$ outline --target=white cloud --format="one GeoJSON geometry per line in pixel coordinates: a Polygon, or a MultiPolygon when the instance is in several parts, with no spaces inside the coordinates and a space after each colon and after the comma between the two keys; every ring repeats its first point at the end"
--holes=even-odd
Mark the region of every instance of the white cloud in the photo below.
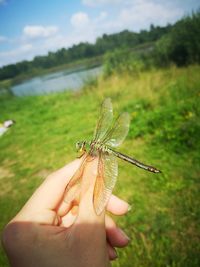
{"type": "Polygon", "coordinates": [[[4,36],[0,36],[0,43],[6,42],[8,39],[8,38],[4,36]]]}
{"type": "Polygon", "coordinates": [[[30,52],[28,51],[32,50],[33,47],[32,44],[25,44],[21,46],[20,49],[21,52],[30,52]]]}
{"type": "Polygon", "coordinates": [[[127,29],[134,31],[138,31],[149,28],[150,24],[162,26],[166,25],[168,23],[173,23],[184,15],[183,9],[172,3],[162,0],[159,1],[155,0],[82,0],[82,3],[91,7],[111,5],[114,10],[111,15],[106,15],[98,25],[98,20],[95,18],[93,27],[95,27],[97,33],[111,33],[121,31],[127,29]]]}
{"type": "Polygon", "coordinates": [[[70,21],[72,26],[73,26],[73,30],[68,38],[68,43],[70,43],[70,45],[75,44],[77,44],[81,42],[87,42],[94,43],[97,37],[104,33],[105,29],[106,28],[102,28],[102,24],[103,26],[108,16],[107,12],[103,11],[101,11],[98,16],[93,17],[89,17],[87,13],[81,12],[76,13],[72,16],[70,21]]]}
{"type": "Polygon", "coordinates": [[[92,7],[107,5],[111,5],[118,4],[124,1],[120,0],[82,0],[82,3],[85,5],[92,7]]]}
{"type": "Polygon", "coordinates": [[[149,23],[153,23],[156,25],[164,25],[169,22],[173,22],[183,15],[183,13],[182,9],[178,8],[169,8],[169,6],[162,5],[158,3],[152,2],[154,1],[140,0],[136,0],[135,3],[126,8],[122,9],[119,16],[119,20],[121,24],[124,28],[130,28],[134,30],[139,30],[142,28],[146,28],[151,24],[149,23]]]}
{"type": "Polygon", "coordinates": [[[102,11],[97,19],[99,21],[105,20],[108,14],[106,13],[108,12],[102,11]]]}
{"type": "Polygon", "coordinates": [[[90,20],[87,14],[87,13],[82,12],[78,12],[78,13],[73,14],[70,20],[72,26],[77,29],[82,28],[83,28],[89,24],[90,20]]]}
{"type": "Polygon", "coordinates": [[[18,47],[18,48],[3,52],[0,52],[0,59],[1,65],[5,65],[13,63],[26,59],[31,59],[30,53],[33,48],[32,44],[25,44],[18,47]]]}
{"type": "Polygon", "coordinates": [[[54,26],[49,26],[33,25],[28,25],[24,27],[23,32],[25,37],[32,38],[45,38],[54,35],[58,32],[58,27],[54,26]]]}

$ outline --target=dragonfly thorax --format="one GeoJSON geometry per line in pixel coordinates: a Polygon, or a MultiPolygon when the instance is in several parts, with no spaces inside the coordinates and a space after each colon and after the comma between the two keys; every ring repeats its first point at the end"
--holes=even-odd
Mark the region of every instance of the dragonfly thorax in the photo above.
{"type": "Polygon", "coordinates": [[[81,151],[86,151],[86,146],[87,142],[85,141],[79,141],[76,143],[76,147],[77,151],[83,152],[81,151]]]}
{"type": "Polygon", "coordinates": [[[102,142],[96,141],[91,141],[90,144],[90,146],[92,149],[104,152],[109,152],[109,148],[104,144],[100,143],[102,142]]]}
{"type": "Polygon", "coordinates": [[[102,144],[101,142],[95,141],[89,141],[91,142],[84,141],[80,141],[76,143],[76,147],[77,151],[81,152],[85,151],[89,151],[90,150],[94,152],[97,151],[101,151],[105,153],[107,152],[108,154],[110,151],[110,150],[107,146],[102,144]]]}

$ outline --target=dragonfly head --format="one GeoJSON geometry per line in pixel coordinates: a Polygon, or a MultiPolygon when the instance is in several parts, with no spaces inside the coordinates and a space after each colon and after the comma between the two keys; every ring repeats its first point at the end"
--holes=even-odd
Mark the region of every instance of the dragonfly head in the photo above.
{"type": "Polygon", "coordinates": [[[83,141],[80,141],[76,143],[76,147],[77,151],[81,152],[85,151],[85,143],[87,142],[83,141]]]}

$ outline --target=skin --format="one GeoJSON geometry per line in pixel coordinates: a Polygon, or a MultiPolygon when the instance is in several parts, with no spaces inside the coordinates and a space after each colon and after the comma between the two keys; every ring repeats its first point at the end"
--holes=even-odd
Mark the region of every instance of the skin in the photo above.
{"type": "MultiPolygon", "coordinates": [[[[18,267],[34,267],[32,266],[43,267],[87,267],[85,266],[105,267],[110,266],[110,261],[117,258],[115,247],[123,247],[128,244],[129,239],[126,235],[115,223],[112,218],[103,212],[100,216],[96,215],[93,208],[93,190],[97,166],[97,159],[88,163],[83,175],[82,192],[79,204],[70,209],[63,200],[64,191],[70,179],[81,163],[81,158],[76,160],[65,166],[47,177],[47,178],[35,192],[25,205],[13,219],[8,224],[4,229],[2,242],[11,266],[18,267]]],[[[111,213],[117,215],[124,215],[128,210],[129,204],[113,195],[112,194],[107,206],[107,210],[111,213]]]]}

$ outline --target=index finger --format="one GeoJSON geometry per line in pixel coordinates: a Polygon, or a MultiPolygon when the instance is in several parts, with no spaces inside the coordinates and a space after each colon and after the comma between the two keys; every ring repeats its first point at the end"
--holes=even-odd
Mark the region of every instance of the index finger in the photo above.
{"type": "Polygon", "coordinates": [[[76,159],[62,168],[53,173],[47,177],[47,178],[34,193],[31,198],[30,198],[26,204],[23,209],[29,209],[29,211],[36,212],[39,210],[47,209],[52,210],[56,209],[57,206],[60,202],[62,200],[65,189],[69,181],[75,172],[79,167],[81,162],[81,159],[76,159]]]}

